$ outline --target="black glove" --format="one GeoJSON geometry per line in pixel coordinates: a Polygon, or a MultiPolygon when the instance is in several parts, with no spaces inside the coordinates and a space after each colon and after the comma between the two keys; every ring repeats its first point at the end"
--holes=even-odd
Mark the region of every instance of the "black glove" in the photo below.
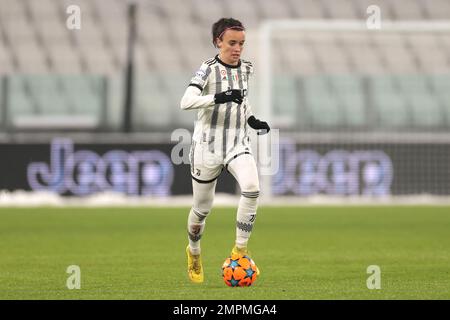
{"type": "Polygon", "coordinates": [[[265,134],[269,132],[270,130],[270,128],[267,122],[261,121],[257,119],[253,116],[250,116],[247,121],[250,127],[256,130],[260,130],[262,131],[257,134],[265,134]]]}
{"type": "Polygon", "coordinates": [[[235,89],[231,89],[229,90],[215,94],[214,97],[215,104],[221,104],[229,102],[234,102],[238,104],[241,104],[243,100],[242,94],[241,90],[235,89]]]}

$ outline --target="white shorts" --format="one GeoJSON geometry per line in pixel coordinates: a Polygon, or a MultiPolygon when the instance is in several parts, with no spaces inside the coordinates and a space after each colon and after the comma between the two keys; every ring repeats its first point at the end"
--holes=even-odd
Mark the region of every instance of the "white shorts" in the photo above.
{"type": "Polygon", "coordinates": [[[247,154],[251,154],[251,146],[240,144],[231,149],[224,157],[221,155],[215,154],[209,151],[208,143],[204,142],[199,142],[193,141],[190,152],[189,157],[191,168],[191,175],[194,180],[200,183],[209,183],[215,181],[220,175],[224,168],[227,169],[229,163],[240,155],[247,154]]]}

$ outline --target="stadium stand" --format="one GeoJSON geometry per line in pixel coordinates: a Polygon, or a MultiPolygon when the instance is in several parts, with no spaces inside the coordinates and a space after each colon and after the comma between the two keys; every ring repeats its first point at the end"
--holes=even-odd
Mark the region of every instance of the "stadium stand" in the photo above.
{"type": "MultiPolygon", "coordinates": [[[[283,128],[310,129],[365,128],[403,130],[448,130],[450,126],[450,104],[448,82],[450,71],[450,41],[448,35],[426,35],[386,34],[369,36],[355,33],[316,33],[313,38],[307,34],[295,35],[295,41],[282,41],[294,36],[287,33],[275,39],[275,72],[277,76],[276,89],[283,93],[274,99],[274,113],[279,118],[274,122],[283,128]],[[413,76],[419,72],[430,76],[413,76]]],[[[93,124],[117,128],[121,117],[122,90],[127,38],[127,1],[81,0],[0,0],[0,75],[10,75],[7,97],[11,125],[19,115],[78,115],[91,118],[93,124]],[[82,12],[82,30],[69,30],[66,26],[68,5],[79,5],[82,12]],[[106,98],[103,93],[104,85],[109,90],[106,98]],[[101,106],[107,103],[107,115],[101,106]],[[106,84],[97,79],[108,79],[106,84]]],[[[375,4],[382,8],[382,19],[403,20],[437,20],[450,18],[450,1],[407,0],[398,1],[378,0],[290,0],[274,1],[268,0],[228,1],[210,0],[206,6],[203,0],[171,0],[167,1],[139,1],[138,22],[138,39],[136,51],[137,72],[135,125],[142,130],[161,130],[184,126],[190,127],[195,115],[181,116],[178,111],[179,99],[191,75],[199,66],[200,62],[216,53],[210,41],[210,25],[221,16],[232,16],[243,20],[250,32],[255,31],[263,19],[365,19],[367,6],[375,4]]]]}

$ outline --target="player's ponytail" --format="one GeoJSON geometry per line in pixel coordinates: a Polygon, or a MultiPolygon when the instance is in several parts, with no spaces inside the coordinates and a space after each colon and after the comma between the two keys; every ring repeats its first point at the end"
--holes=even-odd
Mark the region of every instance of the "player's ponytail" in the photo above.
{"type": "Polygon", "coordinates": [[[223,35],[228,29],[235,30],[243,31],[246,29],[245,28],[241,22],[235,19],[231,18],[222,18],[213,24],[212,29],[212,41],[214,46],[217,47],[217,39],[223,40],[222,39],[223,35]]]}

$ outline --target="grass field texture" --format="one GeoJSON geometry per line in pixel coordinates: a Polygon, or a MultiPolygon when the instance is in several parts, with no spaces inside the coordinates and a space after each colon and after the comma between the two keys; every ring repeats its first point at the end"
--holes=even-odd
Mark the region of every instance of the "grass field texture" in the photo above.
{"type": "Polygon", "coordinates": [[[186,222],[189,208],[0,208],[0,299],[261,299],[450,299],[450,207],[394,207],[381,206],[377,207],[294,207],[286,208],[260,207],[249,246],[253,258],[261,270],[261,275],[251,288],[228,288],[221,278],[221,265],[232,249],[235,236],[235,208],[214,208],[208,219],[202,242],[205,281],[202,285],[190,283],[187,278],[185,248],[187,243],[186,222]],[[381,268],[381,290],[368,290],[366,283],[368,277],[367,268],[372,264],[381,268]],[[70,290],[65,286],[69,275],[66,271],[69,265],[78,265],[81,270],[81,289],[70,290]]]}

